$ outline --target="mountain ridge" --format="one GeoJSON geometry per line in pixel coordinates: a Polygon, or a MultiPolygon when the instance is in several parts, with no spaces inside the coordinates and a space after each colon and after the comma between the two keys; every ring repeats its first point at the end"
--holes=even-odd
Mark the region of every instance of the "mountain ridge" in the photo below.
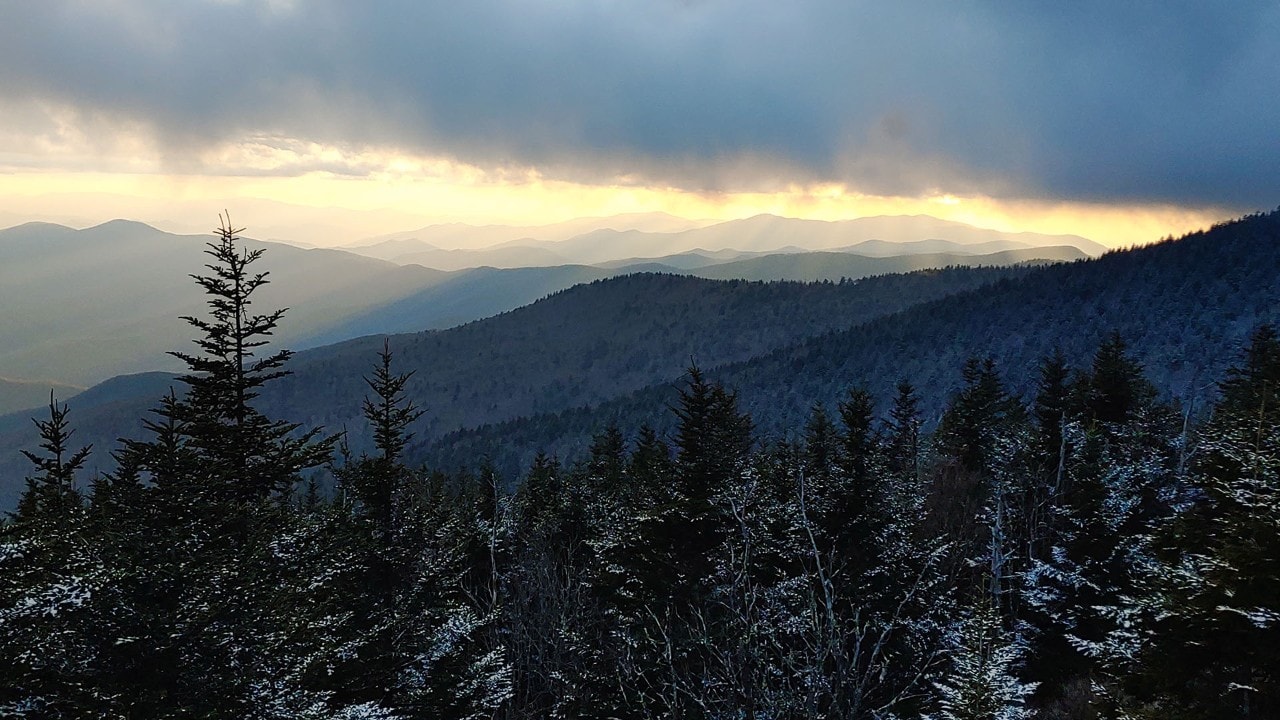
{"type": "Polygon", "coordinates": [[[876,255],[947,251],[964,253],[967,246],[986,245],[984,253],[1028,247],[1071,245],[1090,257],[1106,252],[1106,248],[1081,236],[1026,232],[1006,232],[923,215],[890,215],[830,221],[762,215],[674,229],[656,230],[630,226],[625,222],[607,222],[599,218],[584,219],[577,227],[587,229],[576,234],[566,230],[575,221],[553,225],[554,231],[539,236],[539,227],[440,225],[383,237],[376,243],[346,248],[398,262],[440,262],[442,270],[481,265],[513,266],[546,252],[544,263],[560,259],[569,264],[615,265],[624,258],[654,259],[704,249],[745,253],[777,253],[790,246],[802,251],[852,251],[859,244],[877,240],[876,255]],[[498,236],[505,239],[485,246],[476,238],[498,236]],[[387,243],[411,240],[418,245],[401,245],[402,253],[387,243]]]}

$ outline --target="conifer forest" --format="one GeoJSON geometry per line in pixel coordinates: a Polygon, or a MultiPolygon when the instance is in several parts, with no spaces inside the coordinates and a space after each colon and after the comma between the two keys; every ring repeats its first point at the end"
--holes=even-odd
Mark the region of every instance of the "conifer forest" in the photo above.
{"type": "Polygon", "coordinates": [[[1207,400],[1195,407],[1157,389],[1119,331],[1105,338],[1085,363],[1050,353],[1032,367],[1009,368],[979,354],[954,369],[957,391],[927,398],[904,376],[889,397],[878,397],[852,377],[839,404],[813,403],[807,422],[784,435],[762,432],[729,388],[691,364],[668,410],[671,430],[603,423],[581,459],[541,453],[513,479],[479,453],[461,470],[434,468],[408,451],[431,410],[412,399],[392,341],[368,357],[364,410],[368,448],[355,448],[338,428],[309,427],[267,414],[255,399],[290,371],[290,352],[270,343],[288,313],[253,302],[271,261],[224,223],[194,277],[207,298],[207,313],[186,318],[195,344],[173,353],[187,370],[144,418],[145,437],[89,448],[77,443],[75,409],[55,398],[32,426],[25,493],[0,530],[0,716],[47,718],[441,718],[907,719],[1280,718],[1280,335],[1270,323],[1254,326],[1247,344],[1209,349],[1227,372],[1205,380],[1207,400]],[[1030,393],[1013,389],[1010,373],[1035,378],[1030,393]]]}

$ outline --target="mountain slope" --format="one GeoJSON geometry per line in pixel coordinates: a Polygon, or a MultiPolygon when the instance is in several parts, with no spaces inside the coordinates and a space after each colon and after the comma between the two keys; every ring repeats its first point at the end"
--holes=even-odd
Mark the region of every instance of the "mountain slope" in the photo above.
{"type": "MultiPolygon", "coordinates": [[[[399,368],[417,373],[407,388],[416,401],[432,410],[421,432],[425,436],[545,410],[556,410],[609,398],[677,373],[693,356],[715,363],[746,359],[791,343],[929,300],[1027,272],[1024,268],[938,271],[872,278],[855,283],[825,284],[722,282],[671,275],[628,275],[576,286],[523,308],[448,330],[392,337],[399,368]]],[[[383,338],[367,337],[299,353],[293,364],[294,375],[264,394],[264,401],[274,413],[334,426],[359,424],[357,407],[366,389],[359,376],[365,374],[383,338]],[[344,409],[332,407],[346,397],[344,409]]]]}
{"type": "MultiPolygon", "coordinates": [[[[722,282],[672,275],[630,275],[578,286],[520,309],[444,331],[418,333],[390,338],[397,371],[415,372],[406,390],[428,413],[417,429],[420,438],[433,438],[455,429],[599,402],[675,375],[695,356],[708,365],[740,360],[926,301],[1029,272],[1019,267],[931,271],[838,284],[722,282]]],[[[367,337],[298,353],[290,364],[294,374],[265,391],[261,405],[269,415],[353,433],[353,446],[360,449],[364,430],[359,404],[368,390],[361,377],[369,373],[382,337],[367,337]]],[[[110,466],[106,454],[118,436],[137,436],[141,418],[173,382],[165,375],[120,378],[87,391],[70,406],[78,441],[98,447],[92,462],[110,466]],[[138,385],[138,393],[122,398],[119,387],[131,383],[138,385]]],[[[35,439],[26,412],[0,418],[0,485],[0,508],[19,491],[13,480],[26,470],[16,449],[31,447],[35,439]]]]}
{"type": "MultiPolygon", "coordinates": [[[[1082,262],[1039,268],[1024,276],[878,318],[858,327],[808,339],[759,358],[713,368],[708,375],[738,390],[742,404],[767,435],[801,428],[815,400],[832,407],[852,385],[864,384],[885,404],[898,380],[907,379],[919,388],[929,420],[934,422],[948,394],[959,386],[962,363],[970,356],[993,356],[1013,389],[1027,394],[1033,386],[1038,361],[1058,347],[1079,367],[1110,331],[1120,332],[1164,394],[1202,409],[1213,392],[1213,384],[1259,322],[1280,322],[1280,212],[1248,218],[1180,239],[1082,262]]],[[[643,423],[669,429],[672,419],[666,409],[673,396],[678,373],[666,381],[598,406],[533,417],[460,433],[416,447],[417,456],[448,467],[481,456],[493,457],[507,471],[526,465],[535,451],[546,450],[569,460],[580,456],[592,434],[611,421],[632,432],[643,423]]]]}
{"type": "Polygon", "coordinates": [[[1003,267],[1034,261],[1070,261],[1085,257],[1079,249],[1067,246],[1007,251],[986,255],[948,254],[926,254],[884,258],[871,258],[845,253],[765,254],[743,260],[720,262],[700,253],[670,256],[619,267],[568,265],[545,267],[503,268],[482,267],[456,273],[419,292],[363,312],[318,333],[299,338],[299,347],[314,347],[364,335],[396,333],[449,328],[516,308],[577,284],[630,273],[673,273],[718,280],[785,281],[809,282],[855,280],[871,276],[947,267],[1003,267]],[[682,262],[695,266],[686,268],[668,264],[682,262]]]}

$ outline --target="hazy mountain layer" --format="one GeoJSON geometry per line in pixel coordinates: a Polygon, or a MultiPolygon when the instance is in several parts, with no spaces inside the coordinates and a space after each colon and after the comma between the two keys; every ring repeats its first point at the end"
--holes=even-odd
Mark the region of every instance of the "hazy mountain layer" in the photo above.
{"type": "Polygon", "coordinates": [[[302,340],[300,347],[314,347],[365,335],[405,333],[450,328],[514,309],[575,285],[617,275],[622,271],[575,265],[566,266],[502,269],[478,268],[453,274],[442,282],[383,306],[368,310],[302,340]]]}
{"type": "Polygon", "coordinates": [[[36,407],[43,403],[48,404],[51,389],[60,398],[70,397],[83,390],[85,387],[52,382],[13,380],[0,377],[0,414],[36,407]]]}
{"type": "MultiPolygon", "coordinates": [[[[164,352],[188,347],[190,332],[181,315],[200,315],[206,310],[204,296],[188,275],[203,270],[206,236],[172,235],[138,223],[115,221],[81,231],[49,224],[30,224],[0,231],[0,334],[0,374],[16,378],[48,378],[81,385],[124,372],[179,367],[164,352]]],[[[448,277],[445,273],[415,266],[397,265],[336,250],[306,250],[284,245],[245,241],[246,248],[269,248],[269,284],[262,288],[259,307],[292,307],[288,324],[280,329],[279,340],[288,343],[339,323],[355,313],[403,297],[448,277]]]]}
{"type": "Polygon", "coordinates": [[[845,253],[761,254],[750,259],[725,262],[710,260],[700,264],[693,253],[611,268],[575,265],[503,269],[478,268],[453,274],[449,278],[412,295],[366,311],[300,341],[300,347],[310,347],[366,335],[449,328],[525,305],[549,294],[585,282],[629,273],[658,273],[691,275],[708,279],[768,281],[785,280],[804,282],[854,280],[870,276],[946,267],[1000,267],[1032,262],[1068,261],[1085,257],[1078,249],[1065,247],[1038,248],[985,255],[945,254],[915,255],[887,258],[870,258],[845,253]],[[669,262],[695,266],[686,268],[669,262]]]}
{"type": "MultiPolygon", "coordinates": [[[[1003,239],[984,242],[962,243],[939,239],[929,239],[905,242],[892,242],[876,239],[872,239],[842,248],[832,248],[833,251],[852,253],[869,257],[888,257],[906,254],[919,254],[942,253],[976,255],[1026,249],[1033,246],[1026,243],[1003,239]]],[[[1053,246],[1036,246],[1040,247],[1055,247],[1053,246]]]]}
{"type": "MultiPolygon", "coordinates": [[[[0,318],[0,374],[15,378],[48,378],[68,384],[87,384],[118,373],[179,367],[165,352],[185,347],[189,328],[178,316],[202,314],[205,302],[188,275],[201,269],[207,236],[174,236],[137,223],[118,221],[79,231],[55,225],[31,224],[0,231],[0,300],[7,311],[0,318]]],[[[365,335],[447,328],[509,310],[578,283],[633,271],[690,272],[711,278],[786,279],[834,279],[956,264],[1003,264],[1021,259],[1016,256],[967,260],[965,255],[932,255],[898,259],[867,259],[851,255],[772,259],[761,255],[755,264],[723,264],[744,254],[736,251],[702,251],[637,265],[608,268],[566,266],[502,269],[484,268],[449,273],[415,266],[401,266],[336,250],[310,249],[249,241],[246,247],[269,248],[270,283],[260,293],[262,306],[294,308],[278,339],[294,347],[308,347],[365,335]]]]}
{"type": "Polygon", "coordinates": [[[689,220],[664,213],[632,213],[606,217],[578,218],[559,223],[534,226],[489,225],[477,226],[460,223],[439,224],[378,237],[367,241],[350,245],[346,249],[359,253],[390,260],[409,253],[446,249],[494,249],[509,245],[525,245],[561,241],[600,229],[635,230],[659,233],[676,232],[708,225],[705,221],[689,220]]]}
{"type": "MultiPolygon", "coordinates": [[[[656,257],[636,257],[599,263],[595,266],[609,268],[638,267],[644,265],[656,265],[683,270],[694,269],[759,256],[767,253],[744,252],[730,249],[711,251],[700,248],[696,248],[687,252],[656,257]]],[[[777,252],[804,252],[799,247],[782,248],[777,252]]]]}
{"type": "Polygon", "coordinates": [[[1099,255],[1106,249],[1089,240],[1073,235],[1048,235],[1033,233],[1005,233],[925,216],[888,216],[829,222],[762,215],[678,232],[657,233],[635,230],[598,230],[558,242],[521,243],[550,250],[575,262],[594,264],[625,257],[649,257],[686,252],[696,248],[729,249],[746,252],[777,252],[779,248],[796,247],[809,251],[845,248],[871,239],[891,243],[913,243],[917,241],[939,239],[962,246],[1002,241],[1024,246],[1073,246],[1090,255],[1099,255]]]}
{"type": "Polygon", "coordinates": [[[484,267],[505,268],[540,267],[569,264],[569,260],[554,252],[543,248],[535,247],[513,246],[514,247],[479,250],[452,250],[432,249],[406,253],[395,257],[393,261],[403,264],[415,264],[447,271],[484,267]]]}
{"type": "MultiPolygon", "coordinates": [[[[567,263],[618,266],[627,258],[662,263],[665,256],[681,256],[691,252],[724,251],[740,254],[833,250],[876,257],[930,253],[985,254],[1031,247],[1072,246],[1088,256],[1102,254],[1104,247],[1079,236],[1030,233],[1007,233],[924,216],[886,216],[831,222],[762,215],[755,217],[706,225],[686,222],[686,227],[678,227],[678,219],[659,215],[670,227],[655,230],[655,223],[628,222],[629,215],[613,219],[589,219],[540,228],[483,227],[443,225],[395,235],[351,250],[402,263],[414,262],[444,270],[479,266],[510,267],[567,263]],[[568,234],[571,228],[582,232],[568,234]]],[[[671,263],[678,267],[691,267],[681,263],[671,263]]]]}

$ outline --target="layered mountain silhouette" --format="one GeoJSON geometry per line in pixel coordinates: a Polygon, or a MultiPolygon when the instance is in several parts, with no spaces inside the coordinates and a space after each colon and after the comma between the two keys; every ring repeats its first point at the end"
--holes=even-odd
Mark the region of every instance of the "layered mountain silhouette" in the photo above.
{"type": "Polygon", "coordinates": [[[1091,257],[1103,253],[1105,248],[1080,236],[999,232],[926,216],[887,216],[828,222],[761,215],[750,218],[667,230],[653,230],[655,223],[641,223],[636,216],[624,216],[604,222],[565,224],[543,228],[495,226],[482,227],[439,225],[385,238],[375,243],[349,248],[353,251],[401,263],[416,263],[447,270],[485,265],[497,267],[566,264],[614,264],[622,258],[642,258],[661,263],[661,257],[710,251],[743,255],[754,253],[821,251],[846,252],[875,257],[929,253],[984,254],[1037,247],[1070,246],[1091,257]],[[591,228],[576,234],[567,234],[578,228],[591,228]]]}
{"type": "MultiPolygon", "coordinates": [[[[298,349],[364,335],[446,328],[519,307],[574,284],[637,271],[691,273],[710,278],[833,280],[951,265],[1008,265],[1030,260],[1059,260],[1080,257],[1082,252],[1067,247],[1021,248],[1006,253],[974,254],[1008,241],[965,242],[988,235],[954,227],[958,239],[926,247],[949,247],[958,252],[919,254],[924,245],[912,244],[910,254],[873,258],[847,253],[797,254],[801,247],[787,244],[770,251],[694,250],[662,257],[634,255],[648,241],[706,231],[701,240],[718,242],[739,230],[742,243],[758,245],[761,226],[830,229],[833,225],[764,217],[706,228],[665,214],[587,219],[534,229],[562,240],[539,241],[558,250],[516,244],[480,253],[505,253],[513,268],[483,267],[450,271],[409,263],[401,264],[335,249],[306,249],[275,243],[245,241],[248,249],[268,249],[270,281],[257,301],[266,306],[294,309],[277,339],[298,349]],[[684,228],[676,232],[600,229],[605,222],[659,229],[684,228]],[[638,234],[633,242],[611,244],[602,234],[638,234]],[[560,262],[562,257],[605,259],[600,266],[560,262]]],[[[7,310],[0,318],[0,376],[22,381],[48,378],[46,385],[85,386],[116,374],[179,368],[164,352],[185,347],[188,331],[180,316],[202,314],[205,300],[188,275],[201,270],[208,236],[169,234],[136,222],[116,221],[81,230],[37,222],[0,231],[0,304],[7,310]]],[[[437,225],[433,231],[452,239],[481,232],[515,234],[520,229],[437,225]]],[[[402,249],[418,241],[390,238],[381,244],[402,249]]],[[[436,250],[455,259],[473,251],[436,250]]],[[[440,264],[446,268],[471,264],[470,259],[440,264]]],[[[888,246],[883,243],[871,249],[883,256],[888,246]]]]}
{"type": "MultiPolygon", "coordinates": [[[[254,300],[265,310],[288,305],[278,344],[295,347],[339,341],[299,352],[290,365],[295,374],[273,385],[259,401],[270,415],[348,433],[357,452],[367,440],[359,407],[376,352],[389,331],[398,370],[415,372],[408,392],[428,413],[418,428],[412,456],[440,466],[471,465],[486,456],[512,474],[541,449],[572,460],[604,424],[666,426],[671,395],[690,361],[736,389],[765,435],[801,425],[814,397],[832,405],[852,385],[865,384],[881,399],[901,377],[914,381],[926,397],[946,397],[968,356],[991,356],[1016,372],[1007,379],[1015,390],[1027,390],[1036,359],[1058,347],[1080,364],[1107,333],[1119,330],[1166,394],[1204,408],[1218,370],[1207,358],[1228,358],[1256,323],[1275,319],[1280,305],[1280,223],[1275,215],[1253,216],[1175,241],[1071,263],[1041,266],[1047,260],[1079,259],[1085,251],[1073,245],[992,250],[1006,240],[914,242],[913,249],[948,249],[880,257],[888,240],[837,245],[837,251],[774,252],[692,249],[669,255],[620,257],[613,268],[583,265],[447,272],[330,251],[270,246],[262,265],[274,281],[254,300]],[[944,260],[951,269],[884,274],[944,260]],[[280,302],[283,291],[296,292],[302,301],[280,302]],[[791,276],[835,282],[782,282],[791,276]],[[868,256],[845,252],[862,244],[868,256]],[[647,266],[664,273],[634,273],[647,266]]],[[[88,337],[87,352],[71,353],[69,339],[59,352],[108,359],[130,325],[143,333],[147,319],[168,317],[172,334],[152,339],[152,362],[189,342],[191,332],[176,314],[203,314],[203,300],[187,275],[199,269],[204,237],[170,235],[136,223],[116,222],[82,231],[40,224],[0,232],[5,257],[30,269],[17,283],[34,298],[18,310],[47,312],[48,324],[8,322],[31,343],[6,346],[5,353],[30,352],[46,336],[88,337]],[[120,265],[122,276],[69,286],[60,278],[99,275],[120,265]],[[91,318],[56,314],[68,303],[90,307],[91,318]],[[128,313],[145,297],[153,299],[141,320],[128,313]],[[111,300],[121,278],[136,287],[111,300]]],[[[91,468],[107,469],[116,437],[140,435],[142,417],[176,382],[171,374],[160,372],[118,376],[78,394],[67,385],[77,442],[95,445],[91,468]]],[[[36,441],[29,419],[48,400],[45,388],[34,408],[0,418],[0,507],[13,505],[25,467],[16,451],[36,441]]]]}

